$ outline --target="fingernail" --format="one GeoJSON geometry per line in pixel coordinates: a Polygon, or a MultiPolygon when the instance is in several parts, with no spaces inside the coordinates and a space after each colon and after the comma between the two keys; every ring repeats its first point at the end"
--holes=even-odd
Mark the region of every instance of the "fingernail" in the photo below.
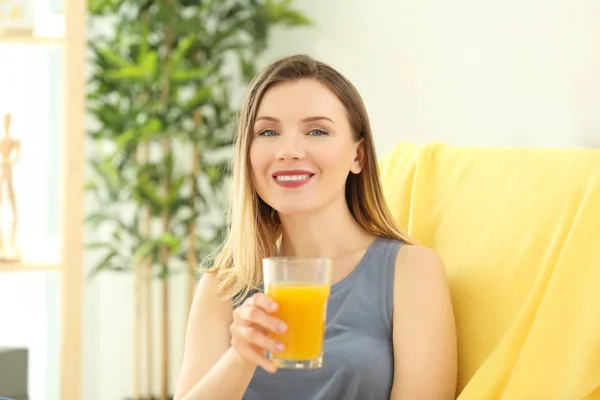
{"type": "Polygon", "coordinates": [[[268,371],[271,373],[275,373],[276,371],[276,367],[274,365],[270,364],[269,366],[268,364],[268,371]]]}
{"type": "Polygon", "coordinates": [[[277,310],[279,307],[277,303],[271,303],[270,308],[271,311],[277,311],[277,310]]]}
{"type": "Polygon", "coordinates": [[[275,344],[275,348],[276,350],[281,352],[282,351],[286,348],[285,347],[282,343],[278,342],[275,344]]]}
{"type": "Polygon", "coordinates": [[[277,328],[280,333],[284,333],[287,329],[287,325],[284,323],[282,322],[278,324],[277,328]]]}

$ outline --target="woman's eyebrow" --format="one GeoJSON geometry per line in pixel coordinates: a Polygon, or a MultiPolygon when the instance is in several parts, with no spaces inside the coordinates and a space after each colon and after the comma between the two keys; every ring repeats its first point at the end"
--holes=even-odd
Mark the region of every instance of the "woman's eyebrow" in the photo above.
{"type": "MultiPolygon", "coordinates": [[[[335,123],[330,118],[323,116],[310,116],[312,117],[307,117],[302,119],[302,122],[311,122],[321,120],[326,120],[332,123],[335,123]]],[[[265,120],[274,122],[278,122],[280,121],[276,118],[269,116],[260,116],[256,118],[256,121],[263,120],[265,120]]]]}

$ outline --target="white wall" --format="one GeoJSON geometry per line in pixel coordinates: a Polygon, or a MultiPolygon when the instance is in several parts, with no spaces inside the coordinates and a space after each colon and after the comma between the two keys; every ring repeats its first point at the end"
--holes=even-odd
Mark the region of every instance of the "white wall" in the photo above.
{"type": "Polygon", "coordinates": [[[265,60],[297,52],[305,52],[336,67],[353,81],[363,96],[369,111],[379,151],[384,151],[399,140],[428,141],[437,140],[460,144],[546,146],[585,146],[593,143],[600,148],[600,3],[596,1],[570,0],[512,0],[496,1],[462,0],[449,2],[444,0],[327,0],[304,0],[295,2],[319,25],[314,31],[280,32],[273,40],[273,49],[265,60]]]}
{"type": "MultiPolygon", "coordinates": [[[[518,0],[493,1],[391,0],[296,0],[298,6],[316,22],[316,28],[275,32],[272,49],[260,60],[264,64],[278,57],[298,52],[305,52],[336,67],[353,81],[363,96],[370,114],[379,153],[383,153],[401,139],[422,142],[436,140],[453,143],[501,146],[600,146],[600,26],[600,3],[592,0],[518,0]]],[[[130,279],[105,275],[86,288],[84,344],[85,348],[84,400],[117,400],[131,394],[132,324],[132,285],[130,279]]],[[[181,333],[173,337],[174,349],[181,347],[183,338],[181,319],[172,321],[181,333]]],[[[173,309],[182,316],[184,303],[174,289],[173,309]]],[[[180,359],[180,352],[173,349],[175,367],[171,378],[174,383],[180,359]]],[[[85,264],[91,266],[91,255],[85,264]]],[[[173,287],[184,288],[181,282],[173,287]]]]}

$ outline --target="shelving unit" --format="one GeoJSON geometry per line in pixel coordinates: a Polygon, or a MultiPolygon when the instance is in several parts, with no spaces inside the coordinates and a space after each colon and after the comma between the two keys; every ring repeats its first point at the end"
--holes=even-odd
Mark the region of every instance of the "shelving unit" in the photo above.
{"type": "Polygon", "coordinates": [[[60,261],[52,262],[40,262],[20,261],[22,262],[6,263],[2,263],[0,266],[0,272],[10,272],[33,271],[43,271],[62,270],[62,265],[60,261]]]}
{"type": "MultiPolygon", "coordinates": [[[[83,214],[85,107],[85,44],[86,38],[85,27],[87,2],[80,0],[62,0],[64,13],[43,15],[35,20],[35,29],[27,31],[0,30],[0,45],[9,44],[17,49],[23,46],[41,46],[60,49],[62,56],[62,112],[59,117],[61,129],[60,134],[60,217],[58,221],[61,245],[60,251],[55,254],[48,252],[40,254],[24,253],[22,262],[0,263],[0,274],[13,274],[25,271],[57,271],[60,275],[60,315],[59,328],[60,342],[58,351],[60,362],[58,389],[60,399],[77,400],[81,398],[81,367],[82,320],[83,258],[82,250],[83,214]]],[[[0,64],[0,73],[2,70],[4,59],[0,64]]],[[[19,215],[26,211],[19,209],[19,215]]]]}

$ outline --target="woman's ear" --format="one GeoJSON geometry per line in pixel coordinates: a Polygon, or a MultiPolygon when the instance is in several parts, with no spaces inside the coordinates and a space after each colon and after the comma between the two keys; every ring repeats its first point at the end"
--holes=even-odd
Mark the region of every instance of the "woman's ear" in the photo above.
{"type": "Polygon", "coordinates": [[[359,174],[362,170],[364,166],[365,154],[364,141],[362,138],[356,145],[356,151],[355,158],[352,164],[350,171],[355,174],[359,174]]]}

